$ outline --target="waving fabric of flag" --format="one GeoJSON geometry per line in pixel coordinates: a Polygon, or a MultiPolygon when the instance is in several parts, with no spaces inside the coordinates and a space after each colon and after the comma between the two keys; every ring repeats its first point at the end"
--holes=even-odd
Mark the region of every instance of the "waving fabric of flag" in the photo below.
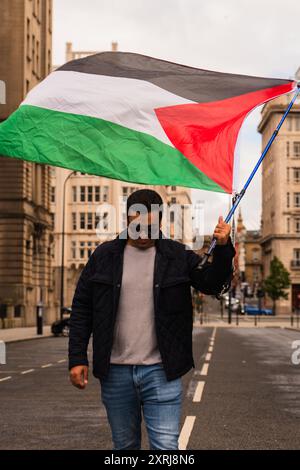
{"type": "Polygon", "coordinates": [[[290,92],[296,87],[296,83],[290,80],[254,77],[203,70],[132,53],[104,52],[67,63],[53,72],[29,93],[18,109],[0,126],[0,154],[40,163],[64,167],[86,173],[132,182],[155,185],[176,185],[232,193],[234,152],[239,130],[247,114],[257,106],[280,95],[290,92]]]}

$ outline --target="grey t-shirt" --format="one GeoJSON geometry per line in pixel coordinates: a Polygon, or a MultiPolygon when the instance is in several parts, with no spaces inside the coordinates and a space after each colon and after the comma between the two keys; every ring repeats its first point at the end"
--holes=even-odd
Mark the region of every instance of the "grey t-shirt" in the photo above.
{"type": "Polygon", "coordinates": [[[154,246],[146,249],[142,249],[132,246],[127,243],[124,252],[123,271],[121,292],[114,333],[114,339],[110,362],[114,364],[147,365],[153,364],[161,362],[161,357],[157,345],[157,341],[155,329],[154,316],[153,284],[154,264],[156,249],[154,246]]]}

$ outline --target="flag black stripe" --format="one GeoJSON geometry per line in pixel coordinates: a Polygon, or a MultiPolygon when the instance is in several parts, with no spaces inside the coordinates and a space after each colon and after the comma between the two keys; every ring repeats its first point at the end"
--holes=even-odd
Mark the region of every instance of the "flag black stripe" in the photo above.
{"type": "Polygon", "coordinates": [[[196,102],[201,103],[221,100],[264,89],[292,83],[292,80],[274,79],[224,73],[199,69],[178,64],[134,53],[114,52],[103,52],[88,57],[71,61],[61,67],[56,71],[71,71],[116,77],[136,79],[147,81],[177,95],[196,102]]]}

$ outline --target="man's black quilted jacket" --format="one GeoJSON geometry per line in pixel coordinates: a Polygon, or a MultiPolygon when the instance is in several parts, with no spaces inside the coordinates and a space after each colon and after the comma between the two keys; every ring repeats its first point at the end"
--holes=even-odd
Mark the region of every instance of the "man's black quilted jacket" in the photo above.
{"type": "MultiPolygon", "coordinates": [[[[201,258],[191,250],[187,250],[185,245],[173,240],[165,238],[156,239],[156,252],[154,273],[153,292],[156,330],[158,345],[167,379],[171,380],[181,376],[194,367],[192,351],[192,334],[193,318],[191,292],[191,286],[206,294],[215,294],[219,292],[223,284],[230,276],[232,268],[232,261],[235,251],[230,240],[226,246],[217,245],[214,252],[213,261],[202,271],[196,268],[201,258]]],[[[109,369],[114,329],[118,306],[122,279],[123,255],[126,240],[118,237],[113,240],[99,245],[91,256],[81,274],[74,294],[70,324],[69,351],[69,368],[79,365],[88,365],[87,350],[90,336],[93,335],[93,374],[99,378],[105,377],[109,369]]]]}

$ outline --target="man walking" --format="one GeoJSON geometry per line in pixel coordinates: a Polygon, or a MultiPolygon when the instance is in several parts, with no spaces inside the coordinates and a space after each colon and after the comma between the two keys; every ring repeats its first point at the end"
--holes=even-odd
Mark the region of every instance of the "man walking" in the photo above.
{"type": "Polygon", "coordinates": [[[87,350],[89,339],[93,333],[93,374],[100,379],[102,400],[106,409],[115,450],[141,449],[141,420],[143,415],[148,434],[150,448],[167,450],[178,449],[178,443],[182,395],[181,377],[193,367],[192,342],[193,314],[191,292],[191,286],[206,294],[217,294],[231,275],[233,258],[235,251],[230,240],[230,226],[220,218],[214,233],[217,243],[212,261],[202,270],[197,269],[200,257],[180,243],[164,237],[161,231],[162,199],[154,190],[141,189],[131,194],[127,201],[127,229],[114,240],[101,244],[92,254],[79,279],[74,296],[70,323],[69,354],[70,379],[74,386],[84,389],[88,381],[88,365],[87,350]],[[147,208],[143,214],[138,207],[147,208]]]}

